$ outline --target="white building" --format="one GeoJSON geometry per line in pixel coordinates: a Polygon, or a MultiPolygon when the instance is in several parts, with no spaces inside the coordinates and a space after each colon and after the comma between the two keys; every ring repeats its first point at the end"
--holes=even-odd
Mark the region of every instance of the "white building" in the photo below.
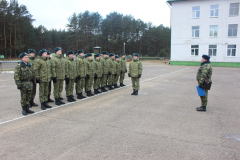
{"type": "Polygon", "coordinates": [[[239,8],[240,0],[168,0],[167,2],[172,9],[171,14],[171,61],[200,61],[202,55],[207,54],[211,56],[211,62],[240,62],[240,32],[239,34],[240,25],[239,8]]]}

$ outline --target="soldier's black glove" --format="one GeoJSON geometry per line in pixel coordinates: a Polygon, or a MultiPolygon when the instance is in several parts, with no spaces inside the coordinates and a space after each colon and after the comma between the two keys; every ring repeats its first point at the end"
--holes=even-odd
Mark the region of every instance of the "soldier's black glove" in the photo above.
{"type": "Polygon", "coordinates": [[[129,77],[131,77],[131,74],[128,74],[129,77]]]}
{"type": "Polygon", "coordinates": [[[53,83],[56,83],[57,81],[56,77],[53,77],[53,83]]]}
{"type": "Polygon", "coordinates": [[[78,81],[78,78],[75,78],[75,83],[79,82],[78,81]]]}
{"type": "Polygon", "coordinates": [[[36,79],[36,83],[40,83],[39,84],[42,82],[38,79],[36,79]]]}
{"type": "Polygon", "coordinates": [[[203,89],[204,89],[204,88],[203,84],[200,84],[199,87],[203,89]]]}
{"type": "Polygon", "coordinates": [[[127,73],[127,68],[126,71],[125,73],[127,73]]]}
{"type": "Polygon", "coordinates": [[[95,72],[94,79],[97,79],[97,74],[95,72]]]}
{"type": "Polygon", "coordinates": [[[113,75],[116,77],[117,75],[118,74],[113,75]]]}
{"type": "Polygon", "coordinates": [[[108,72],[108,75],[111,76],[111,72],[108,72]]]}
{"type": "Polygon", "coordinates": [[[80,74],[77,78],[78,79],[80,80],[81,78],[80,74]]]}
{"type": "Polygon", "coordinates": [[[17,89],[22,90],[24,88],[22,86],[18,86],[17,89]]]}
{"type": "Polygon", "coordinates": [[[141,78],[141,74],[140,75],[139,73],[138,78],[141,78]]]}
{"type": "Polygon", "coordinates": [[[122,71],[121,69],[121,73],[122,75],[122,71]]]}
{"type": "Polygon", "coordinates": [[[91,77],[87,74],[86,73],[86,78],[89,79],[91,77]]]}
{"type": "Polygon", "coordinates": [[[69,84],[70,79],[68,78],[66,78],[66,84],[69,84]]]}
{"type": "Polygon", "coordinates": [[[104,73],[102,73],[102,79],[104,77],[104,73]]]}

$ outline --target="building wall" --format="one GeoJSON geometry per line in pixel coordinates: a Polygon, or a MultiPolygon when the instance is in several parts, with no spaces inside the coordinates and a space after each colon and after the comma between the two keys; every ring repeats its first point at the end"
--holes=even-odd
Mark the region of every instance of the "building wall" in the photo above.
{"type": "Polygon", "coordinates": [[[230,3],[240,2],[240,0],[189,0],[185,1],[172,2],[171,34],[171,61],[200,61],[202,54],[208,54],[209,45],[217,45],[217,56],[212,56],[210,61],[221,62],[240,62],[240,17],[238,16],[230,17],[229,15],[230,3]],[[238,32],[237,37],[232,38],[228,37],[228,24],[238,24],[238,32]],[[227,57],[227,44],[236,44],[236,57],[227,57]],[[210,6],[219,4],[219,13],[218,18],[214,18],[210,17],[210,6]],[[218,25],[218,37],[209,37],[209,29],[210,25],[218,25]],[[200,6],[200,18],[192,18],[192,6],[200,6]],[[200,34],[199,38],[192,38],[192,26],[200,26],[200,34]],[[191,45],[199,45],[199,56],[191,56],[191,45]]]}

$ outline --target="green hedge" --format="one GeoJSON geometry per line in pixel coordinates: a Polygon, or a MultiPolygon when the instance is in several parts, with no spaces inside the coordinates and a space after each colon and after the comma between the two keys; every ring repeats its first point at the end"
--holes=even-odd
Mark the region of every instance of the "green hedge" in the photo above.
{"type": "MultiPolygon", "coordinates": [[[[223,62],[211,62],[211,65],[214,67],[240,67],[240,63],[223,62]]],[[[170,64],[172,65],[176,65],[191,66],[200,66],[201,62],[195,62],[179,61],[171,61],[170,64]]]]}

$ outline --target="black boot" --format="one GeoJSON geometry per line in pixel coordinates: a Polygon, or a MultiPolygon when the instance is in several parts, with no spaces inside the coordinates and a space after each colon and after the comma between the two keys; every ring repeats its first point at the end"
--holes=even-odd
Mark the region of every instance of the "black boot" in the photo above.
{"type": "Polygon", "coordinates": [[[63,100],[63,98],[61,97],[58,99],[63,100]]]}
{"type": "Polygon", "coordinates": [[[200,106],[202,107],[197,107],[196,110],[199,111],[206,111],[206,106],[200,106]]]}
{"type": "Polygon", "coordinates": [[[91,89],[89,92],[91,96],[94,96],[94,94],[92,94],[91,89]]]}
{"type": "Polygon", "coordinates": [[[47,101],[43,102],[45,103],[45,108],[52,108],[52,106],[49,106],[47,103],[47,101]]]}
{"type": "Polygon", "coordinates": [[[135,95],[138,95],[138,90],[136,90],[135,93],[135,95]]]}
{"type": "Polygon", "coordinates": [[[70,96],[67,96],[67,101],[69,102],[73,102],[73,101],[70,96]]]}
{"type": "Polygon", "coordinates": [[[123,85],[124,84],[120,83],[120,87],[123,87],[123,85]]]}
{"type": "Polygon", "coordinates": [[[35,103],[34,104],[33,99],[30,101],[30,105],[33,106],[37,106],[39,105],[35,103]]]}
{"type": "Polygon", "coordinates": [[[106,92],[106,90],[103,86],[101,89],[101,92],[106,92]]]}
{"type": "Polygon", "coordinates": [[[84,97],[81,91],[80,95],[82,98],[86,98],[85,95],[84,97]]]}
{"type": "Polygon", "coordinates": [[[114,84],[115,89],[116,88],[118,88],[120,87],[116,85],[118,84],[114,84]]]}
{"type": "Polygon", "coordinates": [[[94,89],[94,94],[98,94],[98,93],[97,89],[94,89]]]}
{"type": "Polygon", "coordinates": [[[34,111],[32,111],[28,108],[31,106],[27,106],[27,110],[26,108],[27,113],[31,113],[30,114],[34,113],[34,111]]]}
{"type": "Polygon", "coordinates": [[[90,97],[91,97],[90,91],[87,91],[87,96],[90,97]]]}
{"type": "Polygon", "coordinates": [[[42,104],[41,102],[41,108],[42,110],[46,110],[45,103],[44,101],[42,104]]]}
{"type": "Polygon", "coordinates": [[[135,95],[135,89],[134,89],[132,94],[130,95],[135,95]]]}
{"type": "Polygon", "coordinates": [[[59,98],[55,98],[55,104],[57,105],[61,105],[61,104],[58,99],[59,98]]]}
{"type": "Polygon", "coordinates": [[[111,85],[108,85],[108,89],[110,90],[114,90],[113,89],[111,85]]]}
{"type": "Polygon", "coordinates": [[[22,106],[22,114],[26,116],[27,115],[28,115],[27,111],[27,107],[26,106],[22,106]]]}
{"type": "Polygon", "coordinates": [[[59,100],[59,103],[64,104],[65,104],[65,103],[61,101],[61,98],[57,99],[59,100]]]}
{"type": "Polygon", "coordinates": [[[50,94],[48,97],[48,102],[55,102],[51,99],[50,98],[50,94]]]}
{"type": "Polygon", "coordinates": [[[70,98],[73,100],[71,101],[76,101],[73,97],[75,96],[71,95],[70,98]]]}
{"type": "Polygon", "coordinates": [[[77,98],[78,99],[83,99],[81,95],[79,94],[81,93],[76,94],[78,95],[77,98]]]}

